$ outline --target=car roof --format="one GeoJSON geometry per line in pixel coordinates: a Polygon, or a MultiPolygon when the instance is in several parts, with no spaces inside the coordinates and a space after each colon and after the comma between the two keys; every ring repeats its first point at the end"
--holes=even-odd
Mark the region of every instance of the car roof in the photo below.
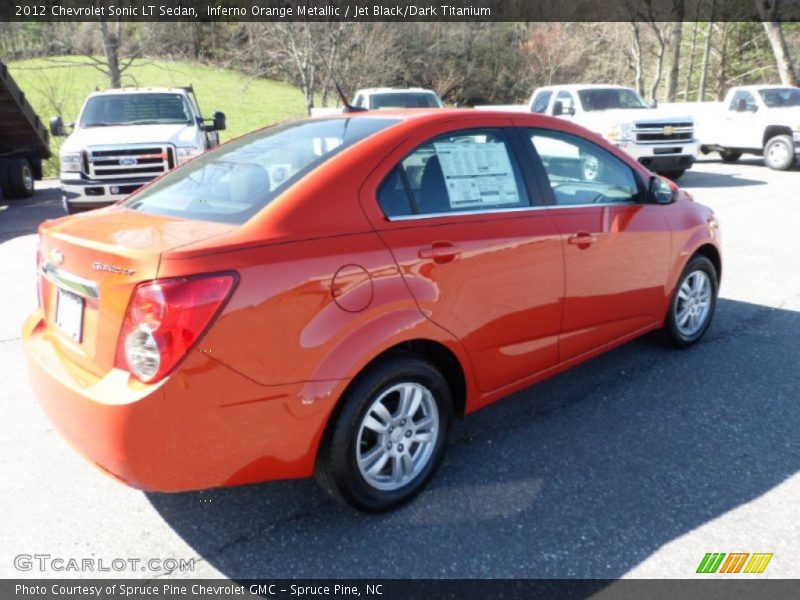
{"type": "Polygon", "coordinates": [[[633,89],[631,87],[615,84],[567,84],[565,85],[556,85],[544,86],[538,89],[541,90],[551,90],[562,89],[570,91],[576,91],[586,89],[633,89]]]}
{"type": "Polygon", "coordinates": [[[125,87],[123,88],[114,88],[92,92],[89,96],[94,96],[114,94],[131,94],[154,93],[173,93],[186,94],[186,90],[182,88],[154,87],[143,88],[129,87],[125,87]]]}
{"type": "Polygon", "coordinates": [[[366,88],[358,90],[357,94],[366,94],[370,95],[382,93],[436,93],[431,90],[423,88],[403,88],[381,87],[374,88],[366,88]]]}

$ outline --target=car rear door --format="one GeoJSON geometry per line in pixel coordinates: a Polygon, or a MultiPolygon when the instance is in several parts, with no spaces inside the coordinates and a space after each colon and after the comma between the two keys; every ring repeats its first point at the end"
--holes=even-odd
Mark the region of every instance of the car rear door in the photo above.
{"type": "Polygon", "coordinates": [[[476,121],[476,126],[457,129],[454,124],[439,125],[406,141],[385,160],[362,188],[362,203],[380,236],[391,250],[423,314],[462,341],[472,361],[478,387],[483,391],[495,390],[555,365],[558,357],[557,342],[561,319],[564,280],[563,259],[558,231],[551,217],[541,208],[539,195],[521,173],[515,148],[521,147],[520,141],[509,134],[510,119],[493,118],[476,121]]]}
{"type": "Polygon", "coordinates": [[[633,169],[622,160],[598,145],[579,136],[553,130],[532,128],[523,130],[544,169],[552,192],[550,213],[561,236],[565,258],[566,284],[563,323],[560,340],[560,360],[567,360],[650,327],[664,317],[666,288],[671,250],[671,233],[658,205],[644,203],[644,190],[633,169]]]}

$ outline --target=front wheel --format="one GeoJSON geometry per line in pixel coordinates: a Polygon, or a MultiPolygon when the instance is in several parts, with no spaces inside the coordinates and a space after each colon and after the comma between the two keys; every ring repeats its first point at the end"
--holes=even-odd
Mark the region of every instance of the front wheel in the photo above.
{"type": "Polygon", "coordinates": [[[685,169],[681,169],[683,170],[678,170],[668,171],[661,174],[673,181],[676,181],[685,174],[685,169]]]}
{"type": "Polygon", "coordinates": [[[667,337],[672,344],[680,348],[688,347],[698,342],[708,329],[715,311],[718,291],[718,274],[712,262],[704,255],[695,255],[685,267],[674,291],[664,328],[667,337]]]}
{"type": "Polygon", "coordinates": [[[727,150],[724,150],[719,152],[721,159],[724,163],[734,163],[740,159],[743,153],[740,152],[731,151],[727,150]]]}
{"type": "Polygon", "coordinates": [[[779,135],[770,139],[767,143],[764,149],[764,160],[767,166],[774,170],[788,170],[794,165],[795,159],[793,138],[789,135],[779,135]]]}
{"type": "Polygon", "coordinates": [[[404,352],[364,373],[342,400],[342,408],[321,446],[315,474],[320,485],[333,495],[356,509],[373,513],[389,510],[409,501],[420,492],[431,479],[443,456],[446,438],[452,421],[452,397],[446,381],[433,366],[416,356],[404,352]]]}

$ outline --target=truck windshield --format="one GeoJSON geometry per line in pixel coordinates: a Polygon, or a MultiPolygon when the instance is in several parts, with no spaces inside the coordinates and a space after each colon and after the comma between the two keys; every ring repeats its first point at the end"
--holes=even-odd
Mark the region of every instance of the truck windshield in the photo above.
{"type": "Polygon", "coordinates": [[[81,115],[80,126],[85,128],[92,127],[155,124],[189,124],[192,120],[192,114],[183,95],[176,93],[127,93],[123,94],[110,94],[91,97],[87,102],[81,115]]]}
{"type": "Polygon", "coordinates": [[[625,88],[593,88],[578,91],[579,98],[585,111],[599,111],[613,109],[642,109],[649,107],[640,96],[634,90],[625,88]]]}
{"type": "Polygon", "coordinates": [[[767,107],[772,108],[795,107],[800,106],[800,88],[781,88],[761,89],[759,93],[767,107]]]}
{"type": "Polygon", "coordinates": [[[261,210],[291,185],[344,149],[400,121],[399,120],[367,117],[354,117],[295,121],[268,128],[240,138],[202,155],[183,166],[169,173],[155,183],[130,197],[122,204],[130,209],[149,213],[215,222],[241,224],[261,210]]]}
{"type": "Polygon", "coordinates": [[[400,108],[439,108],[442,106],[437,96],[432,93],[384,93],[386,94],[371,95],[369,108],[373,110],[377,109],[400,108]]]}

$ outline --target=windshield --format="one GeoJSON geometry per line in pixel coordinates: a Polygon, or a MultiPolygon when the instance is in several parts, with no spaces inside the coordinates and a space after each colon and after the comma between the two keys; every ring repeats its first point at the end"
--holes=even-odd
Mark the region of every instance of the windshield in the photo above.
{"type": "Polygon", "coordinates": [[[91,127],[150,124],[187,124],[191,122],[192,114],[186,102],[184,95],[176,93],[129,93],[127,94],[111,94],[91,97],[87,102],[81,115],[80,126],[86,128],[91,127]]]}
{"type": "Polygon", "coordinates": [[[342,150],[400,121],[396,119],[362,117],[306,120],[286,123],[245,136],[200,156],[134,195],[122,204],[129,209],[151,213],[208,221],[242,224],[267,205],[283,191],[317,167],[342,150]]]}
{"type": "Polygon", "coordinates": [[[581,103],[585,111],[599,111],[613,109],[643,109],[649,107],[644,101],[634,90],[625,88],[598,88],[579,90],[578,93],[581,103]]]}
{"type": "Polygon", "coordinates": [[[441,104],[437,96],[432,93],[385,93],[385,94],[371,95],[369,108],[373,110],[377,109],[392,108],[440,108],[441,104]]]}
{"type": "Polygon", "coordinates": [[[800,106],[800,88],[794,88],[789,87],[785,88],[761,89],[759,93],[767,107],[771,108],[794,107],[800,106]]]}

